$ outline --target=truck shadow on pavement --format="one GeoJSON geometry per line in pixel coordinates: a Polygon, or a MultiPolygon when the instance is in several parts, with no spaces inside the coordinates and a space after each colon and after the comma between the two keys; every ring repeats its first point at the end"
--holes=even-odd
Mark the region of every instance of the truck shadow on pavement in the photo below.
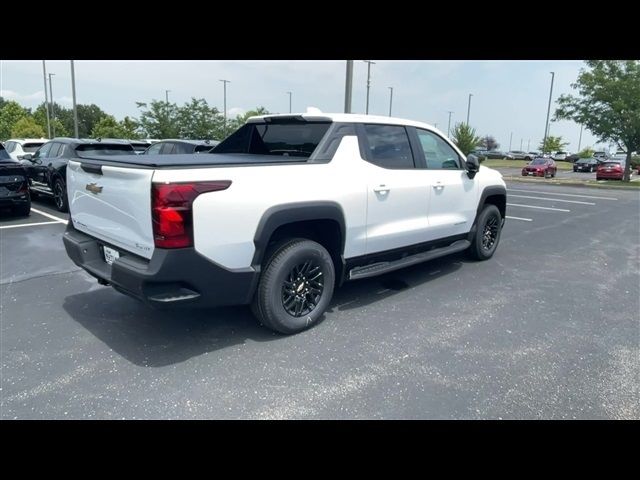
{"type": "MultiPolygon", "coordinates": [[[[115,352],[134,364],[147,367],[161,367],[179,363],[200,355],[243,344],[248,340],[260,342],[279,340],[286,338],[260,325],[246,306],[203,309],[154,310],[107,287],[100,287],[93,290],[65,297],[63,309],[76,321],[115,352]]],[[[331,315],[363,307],[392,297],[403,290],[424,284],[458,270],[466,260],[460,254],[407,268],[378,277],[346,283],[335,292],[333,302],[321,321],[331,321],[331,315]]],[[[313,334],[314,329],[300,335],[313,334]]]]}

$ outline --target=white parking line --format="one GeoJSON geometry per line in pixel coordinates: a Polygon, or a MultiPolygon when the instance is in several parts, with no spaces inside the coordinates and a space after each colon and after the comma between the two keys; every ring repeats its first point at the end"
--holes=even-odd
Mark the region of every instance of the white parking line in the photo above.
{"type": "Polygon", "coordinates": [[[511,194],[513,195],[509,195],[509,197],[513,197],[533,199],[550,201],[554,201],[568,203],[588,205],[596,205],[595,203],[591,202],[578,201],[574,200],[570,200],[551,198],[547,198],[531,196],[523,195],[515,195],[511,194]]]}
{"type": "Polygon", "coordinates": [[[529,208],[554,211],[566,212],[570,212],[570,210],[566,209],[562,209],[547,207],[543,207],[527,205],[517,204],[507,203],[507,206],[512,206],[525,208],[529,208]]]}
{"type": "Polygon", "coordinates": [[[533,221],[532,219],[519,217],[509,216],[505,216],[505,218],[515,220],[525,221],[529,222],[533,221]]]}
{"type": "Polygon", "coordinates": [[[559,193],[547,191],[548,192],[528,190],[518,189],[509,189],[508,187],[507,191],[521,192],[541,194],[554,195],[561,196],[578,197],[595,199],[608,200],[616,201],[619,199],[610,197],[594,196],[574,194],[559,193]]]}
{"type": "Polygon", "coordinates": [[[55,216],[45,212],[32,208],[31,207],[31,211],[39,214],[49,218],[56,221],[64,224],[68,224],[68,221],[55,216]]]}
{"type": "Polygon", "coordinates": [[[55,221],[49,221],[47,222],[40,222],[23,224],[0,226],[0,229],[8,229],[15,228],[32,226],[47,225],[56,224],[61,222],[55,221]]]}

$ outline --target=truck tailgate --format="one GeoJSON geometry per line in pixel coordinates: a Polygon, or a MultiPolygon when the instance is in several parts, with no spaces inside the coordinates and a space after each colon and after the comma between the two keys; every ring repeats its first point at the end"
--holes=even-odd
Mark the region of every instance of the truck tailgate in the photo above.
{"type": "Polygon", "coordinates": [[[67,169],[67,184],[70,213],[74,228],[94,237],[142,257],[150,259],[154,250],[154,242],[151,213],[151,185],[154,169],[145,168],[131,168],[106,165],[87,164],[83,167],[80,161],[69,161],[67,169]]]}

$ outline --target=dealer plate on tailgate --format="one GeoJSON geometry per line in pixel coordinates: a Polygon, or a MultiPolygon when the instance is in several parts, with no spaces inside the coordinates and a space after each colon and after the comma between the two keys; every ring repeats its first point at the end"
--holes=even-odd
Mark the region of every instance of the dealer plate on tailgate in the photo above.
{"type": "Polygon", "coordinates": [[[103,247],[104,256],[106,263],[110,265],[113,264],[114,261],[119,258],[119,252],[116,250],[106,246],[103,247]]]}

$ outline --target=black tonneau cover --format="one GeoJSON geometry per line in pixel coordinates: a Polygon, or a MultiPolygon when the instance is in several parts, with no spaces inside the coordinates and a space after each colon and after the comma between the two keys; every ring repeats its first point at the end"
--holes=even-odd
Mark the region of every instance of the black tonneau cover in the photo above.
{"type": "Polygon", "coordinates": [[[76,159],[83,164],[96,165],[104,165],[161,169],[162,168],[203,167],[271,164],[280,165],[294,163],[307,163],[310,159],[303,157],[272,155],[240,154],[216,154],[203,153],[199,154],[144,155],[116,155],[83,157],[76,159]]]}

